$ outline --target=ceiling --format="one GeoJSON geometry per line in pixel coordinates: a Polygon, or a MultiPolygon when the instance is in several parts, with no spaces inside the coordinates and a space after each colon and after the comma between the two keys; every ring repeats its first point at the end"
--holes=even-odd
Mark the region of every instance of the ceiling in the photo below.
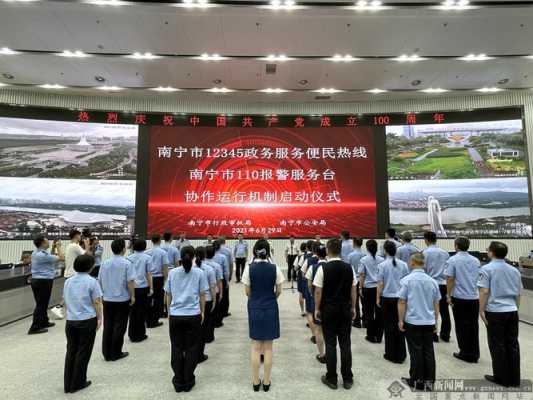
{"type": "Polygon", "coordinates": [[[183,57],[166,57],[154,60],[134,60],[119,56],[97,56],[81,59],[59,57],[53,54],[0,55],[0,82],[7,84],[55,84],[78,87],[63,89],[58,92],[106,95],[99,90],[78,88],[106,85],[133,88],[117,94],[132,96],[190,96],[199,99],[224,96],[225,100],[246,101],[312,101],[325,95],[310,91],[321,88],[334,88],[349,91],[330,95],[332,101],[355,101],[382,98],[410,98],[430,95],[417,90],[431,88],[457,89],[472,95],[472,89],[495,86],[508,89],[533,88],[533,60],[522,57],[504,57],[482,62],[466,62],[453,58],[472,53],[485,53],[491,55],[533,55],[533,7],[501,7],[446,11],[413,7],[367,12],[325,7],[277,11],[244,6],[187,9],[166,4],[144,4],[113,7],[84,4],[79,2],[41,1],[26,3],[0,1],[0,47],[22,50],[59,52],[68,49],[102,54],[144,52],[186,55],[209,53],[246,57],[222,61],[204,61],[183,57]],[[338,53],[369,57],[393,57],[405,54],[453,57],[406,63],[383,59],[338,63],[321,59],[338,53]],[[238,90],[225,95],[190,91],[163,94],[141,88],[168,86],[185,89],[204,89],[217,86],[238,90]],[[307,57],[309,58],[276,63],[276,74],[265,74],[266,61],[254,58],[271,54],[307,57]],[[280,94],[257,93],[257,89],[282,88],[293,92],[280,94]],[[361,92],[374,87],[398,92],[377,95],[361,92]],[[96,82],[95,76],[105,77],[105,83],[96,82]]]}

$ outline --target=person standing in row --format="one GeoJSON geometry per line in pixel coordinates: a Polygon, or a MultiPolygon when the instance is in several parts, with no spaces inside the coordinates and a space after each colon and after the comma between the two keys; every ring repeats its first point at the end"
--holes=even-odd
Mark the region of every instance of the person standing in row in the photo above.
{"type": "Polygon", "coordinates": [[[403,332],[399,330],[398,319],[398,304],[400,285],[400,280],[410,273],[407,264],[395,257],[397,249],[395,242],[388,240],[384,243],[384,249],[387,259],[378,266],[378,284],[376,301],[381,310],[384,322],[385,340],[385,352],[383,358],[394,363],[403,363],[406,357],[405,340],[403,332]]]}
{"type": "Polygon", "coordinates": [[[88,238],[84,239],[84,248],[80,245],[81,239],[81,232],[76,229],[72,229],[69,233],[70,243],[66,246],[65,253],[65,268],[64,277],[67,279],[75,274],[74,267],[73,269],[75,259],[80,255],[86,254],[91,254],[89,251],[85,250],[90,248],[88,238]]]}
{"type": "Polygon", "coordinates": [[[224,236],[220,236],[217,240],[220,244],[220,248],[219,251],[225,256],[228,268],[225,276],[226,280],[226,288],[225,299],[223,303],[222,309],[223,313],[223,318],[231,316],[231,314],[229,311],[230,304],[229,301],[229,297],[230,283],[232,279],[233,273],[233,256],[231,251],[226,245],[226,241],[224,236]]]}
{"type": "Polygon", "coordinates": [[[54,280],[56,275],[56,268],[59,262],[65,260],[60,245],[56,246],[58,256],[49,254],[47,251],[49,247],[49,240],[42,235],[39,235],[34,238],[33,242],[36,248],[32,253],[31,258],[31,287],[35,301],[32,324],[28,332],[29,335],[35,334],[46,333],[50,327],[56,326],[50,322],[47,313],[48,307],[52,292],[54,280]]]}
{"type": "Polygon", "coordinates": [[[455,330],[459,349],[459,353],[453,353],[454,357],[467,362],[476,363],[480,357],[479,338],[479,293],[477,287],[477,282],[480,270],[480,261],[468,253],[470,242],[468,238],[464,237],[457,237],[455,240],[455,249],[457,253],[448,260],[446,266],[445,273],[447,277],[447,295],[448,303],[452,308],[455,324],[455,330]]]}
{"type": "MultiPolygon", "coordinates": [[[[402,244],[397,239],[396,234],[396,230],[393,228],[388,228],[385,232],[385,241],[392,241],[396,246],[398,249],[402,244]]],[[[378,254],[383,257],[387,257],[386,256],[384,248],[384,242],[383,243],[378,254]]]]}
{"type": "Polygon", "coordinates": [[[295,262],[298,255],[298,247],[295,241],[295,237],[291,234],[289,239],[289,243],[287,245],[285,249],[285,259],[287,263],[288,270],[287,271],[287,278],[291,285],[291,289],[293,289],[293,283],[296,279],[295,274],[295,262]]]}
{"type": "Polygon", "coordinates": [[[253,249],[254,259],[250,265],[246,267],[242,278],[245,288],[245,292],[248,297],[247,309],[248,307],[249,335],[252,342],[251,358],[253,390],[258,392],[262,384],[264,392],[269,391],[271,384],[270,378],[273,358],[273,340],[278,339],[280,334],[279,312],[277,299],[282,292],[282,283],[284,279],[282,272],[276,265],[268,261],[270,257],[270,247],[268,241],[263,239],[257,241],[253,249]],[[259,377],[261,355],[264,355],[264,371],[263,382],[259,377]]]}
{"type": "Polygon", "coordinates": [[[159,319],[163,317],[164,311],[164,285],[168,275],[168,268],[170,263],[168,257],[167,252],[161,248],[161,238],[159,234],[154,234],[151,239],[152,243],[152,248],[147,252],[152,258],[152,266],[153,294],[149,305],[148,320],[148,328],[156,328],[164,324],[159,319]]]}
{"type": "Polygon", "coordinates": [[[169,263],[168,266],[169,270],[178,266],[179,266],[180,257],[180,253],[176,246],[173,245],[172,240],[172,232],[165,232],[163,235],[164,242],[161,246],[162,249],[166,251],[169,263]]]}
{"type": "Polygon", "coordinates": [[[343,262],[349,263],[349,255],[352,253],[353,249],[353,243],[351,239],[350,238],[350,233],[347,231],[342,231],[341,234],[342,245],[341,250],[341,258],[343,262]]]}
{"type": "Polygon", "coordinates": [[[214,245],[214,241],[213,236],[211,233],[208,233],[206,239],[205,243],[204,241],[204,246],[214,245]]]}
{"type": "Polygon", "coordinates": [[[216,322],[215,327],[219,327],[223,326],[223,320],[227,313],[229,308],[229,279],[230,275],[228,259],[221,250],[221,243],[218,239],[213,242],[213,247],[215,251],[215,254],[213,258],[213,261],[221,265],[223,273],[223,289],[220,298],[219,306],[217,311],[216,322]]]}
{"type": "Polygon", "coordinates": [[[366,242],[367,255],[361,258],[358,268],[360,297],[362,298],[363,308],[363,314],[365,317],[366,335],[365,339],[372,343],[380,343],[383,335],[383,324],[381,316],[381,308],[376,304],[378,280],[378,266],[385,260],[377,254],[378,248],[378,244],[375,239],[371,239],[366,242]]]}
{"type": "MultiPolygon", "coordinates": [[[[356,279],[359,275],[360,260],[366,255],[362,250],[363,240],[360,238],[353,238],[353,250],[348,256],[348,262],[352,267],[354,274],[354,276],[356,279]]],[[[352,326],[356,328],[366,327],[364,308],[361,314],[361,309],[360,302],[362,302],[361,295],[361,287],[360,283],[357,278],[356,292],[357,297],[356,302],[356,316],[353,322],[352,326]]]]}
{"type": "Polygon", "coordinates": [[[129,313],[129,307],[135,303],[135,284],[136,272],[131,262],[127,260],[124,256],[126,252],[126,243],[124,239],[116,239],[111,243],[111,247],[113,254],[111,258],[103,262],[99,271],[98,280],[102,288],[103,296],[104,318],[104,326],[102,338],[102,350],[105,361],[115,361],[127,357],[130,353],[122,351],[129,313]]]}
{"type": "Polygon", "coordinates": [[[356,287],[355,280],[351,266],[340,259],[342,245],[340,239],[331,239],[327,243],[328,262],[318,268],[313,284],[315,288],[315,318],[321,321],[325,340],[327,373],[321,378],[321,382],[332,389],[337,389],[337,340],[339,344],[341,357],[341,372],[343,380],[343,388],[350,389],[353,385],[352,359],[351,346],[351,333],[352,321],[355,317],[356,287]]]}
{"type": "Polygon", "coordinates": [[[195,259],[196,267],[200,268],[204,273],[206,277],[208,285],[208,289],[205,293],[205,308],[204,319],[202,323],[202,331],[199,349],[199,357],[198,362],[201,363],[207,360],[208,357],[205,353],[205,344],[210,343],[214,340],[213,329],[213,323],[216,298],[217,281],[215,269],[212,266],[205,262],[206,252],[205,248],[200,246],[196,248],[196,255],[195,259]]]}
{"type": "Polygon", "coordinates": [[[506,263],[505,258],[508,252],[507,246],[500,242],[491,242],[488,251],[491,262],[482,267],[480,271],[478,283],[480,298],[479,310],[480,316],[487,328],[488,344],[492,360],[493,375],[485,375],[485,379],[491,382],[508,387],[519,387],[521,383],[520,376],[520,348],[518,339],[519,325],[518,309],[520,304],[520,298],[523,287],[520,273],[518,269],[506,263]]]}
{"type": "Polygon", "coordinates": [[[91,385],[91,381],[87,381],[87,371],[95,340],[96,333],[102,323],[102,294],[101,289],[96,279],[89,275],[94,265],[94,258],[89,255],[81,255],[76,258],[73,267],[76,275],[66,281],[64,288],[64,296],[66,308],[66,323],[65,330],[67,342],[64,371],[64,393],[75,393],[91,385]]]}
{"type": "Polygon", "coordinates": [[[194,372],[198,362],[199,348],[201,337],[201,325],[204,319],[205,311],[205,293],[209,289],[207,279],[204,272],[198,268],[193,268],[194,249],[190,246],[186,246],[181,249],[181,258],[182,266],[173,269],[165,283],[166,301],[169,312],[169,332],[171,344],[171,364],[174,375],[172,382],[176,392],[188,392],[195,386],[195,377],[194,372]]]}
{"type": "Polygon", "coordinates": [[[411,256],[410,263],[411,273],[404,277],[400,282],[398,309],[399,329],[405,333],[410,357],[410,377],[401,379],[408,385],[417,390],[431,390],[436,377],[436,367],[433,342],[433,334],[436,330],[439,312],[439,303],[441,296],[437,282],[424,271],[425,260],[423,253],[417,253],[411,256]]]}
{"type": "Polygon", "coordinates": [[[214,247],[210,245],[205,247],[206,251],[206,258],[205,262],[209,265],[214,269],[217,283],[216,291],[215,304],[215,308],[212,314],[212,318],[211,331],[209,335],[214,342],[214,329],[222,326],[222,324],[219,320],[220,311],[220,305],[221,299],[223,295],[223,280],[224,278],[222,265],[221,265],[214,260],[215,252],[214,247]]]}
{"type": "Polygon", "coordinates": [[[181,248],[186,246],[190,246],[190,242],[189,241],[186,237],[186,233],[185,232],[181,232],[177,240],[175,241],[175,245],[179,252],[180,256],[180,260],[179,264],[181,265],[181,248]]]}
{"type": "Polygon", "coordinates": [[[308,276],[307,272],[310,270],[316,269],[316,265],[318,264],[319,260],[317,253],[317,249],[318,243],[310,239],[307,243],[307,248],[311,250],[311,256],[304,261],[302,268],[302,272],[304,284],[303,287],[304,291],[303,296],[304,296],[306,316],[308,322],[307,324],[310,329],[312,333],[311,342],[315,344],[317,343],[317,327],[314,321],[314,317],[315,307],[313,294],[311,292],[307,277],[308,276]]]}
{"type": "Polygon", "coordinates": [[[89,241],[89,247],[94,257],[95,263],[94,267],[91,271],[91,276],[97,278],[102,261],[102,257],[104,250],[103,246],[100,243],[98,238],[96,237],[92,237],[89,241]]]}
{"type": "Polygon", "coordinates": [[[412,235],[410,231],[406,231],[401,234],[400,238],[402,244],[398,247],[397,252],[397,258],[408,264],[411,256],[412,255],[421,251],[416,246],[412,244],[412,235]]]}
{"type": "Polygon", "coordinates": [[[140,342],[148,338],[146,334],[146,326],[148,310],[148,304],[149,300],[153,294],[152,265],[151,267],[152,260],[150,256],[145,253],[146,247],[146,241],[142,239],[136,239],[133,244],[133,253],[126,258],[131,262],[135,273],[135,303],[131,306],[129,318],[128,335],[132,342],[140,342]]]}
{"type": "Polygon", "coordinates": [[[451,324],[447,299],[447,291],[445,271],[446,263],[449,258],[448,252],[436,246],[437,241],[437,237],[435,233],[430,231],[425,231],[424,237],[427,248],[423,252],[425,259],[425,270],[431,277],[437,281],[441,295],[439,310],[441,318],[440,334],[434,334],[434,341],[438,342],[439,338],[445,342],[449,342],[451,329],[451,324]]]}
{"type": "Polygon", "coordinates": [[[243,233],[238,233],[238,240],[234,247],[233,255],[235,260],[236,276],[236,282],[239,283],[241,282],[241,275],[244,271],[247,259],[248,259],[248,243],[244,241],[243,233]]]}

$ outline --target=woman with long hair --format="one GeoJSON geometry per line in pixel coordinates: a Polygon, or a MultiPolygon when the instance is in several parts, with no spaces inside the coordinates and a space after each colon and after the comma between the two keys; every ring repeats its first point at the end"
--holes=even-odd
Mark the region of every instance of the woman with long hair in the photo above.
{"type": "Polygon", "coordinates": [[[249,336],[252,341],[251,352],[251,360],[253,387],[253,391],[259,391],[262,385],[265,392],[269,391],[271,384],[270,376],[272,367],[273,353],[273,340],[280,338],[279,309],[277,299],[282,291],[283,275],[279,267],[269,261],[270,255],[270,246],[267,240],[261,239],[256,242],[253,251],[254,259],[245,269],[242,278],[245,288],[245,292],[248,297],[249,336]],[[262,382],[259,376],[261,360],[261,355],[264,355],[264,372],[262,382]]]}
{"type": "Polygon", "coordinates": [[[195,254],[194,247],[186,246],[181,249],[181,257],[182,265],[170,271],[165,287],[166,298],[169,315],[169,326],[171,345],[171,365],[174,373],[173,382],[176,392],[188,392],[195,386],[195,377],[194,372],[198,362],[199,349],[202,331],[201,327],[205,314],[206,292],[210,288],[205,274],[200,268],[192,268],[195,254]]]}
{"type": "Polygon", "coordinates": [[[381,306],[384,324],[385,338],[385,352],[383,357],[387,360],[396,363],[403,363],[406,357],[406,350],[404,333],[399,330],[398,323],[398,304],[400,285],[400,280],[408,274],[409,270],[407,264],[396,257],[397,246],[393,241],[387,240],[383,247],[386,258],[378,267],[378,283],[376,297],[376,304],[381,306]]]}

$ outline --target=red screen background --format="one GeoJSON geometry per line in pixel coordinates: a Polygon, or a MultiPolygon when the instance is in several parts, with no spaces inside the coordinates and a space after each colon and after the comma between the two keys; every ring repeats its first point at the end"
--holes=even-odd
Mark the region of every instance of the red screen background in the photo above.
{"type": "Polygon", "coordinates": [[[351,234],[364,237],[376,237],[377,228],[375,180],[374,133],[372,127],[284,128],[235,128],[155,126],[150,129],[150,170],[148,204],[148,223],[147,232],[151,234],[169,231],[175,233],[184,232],[190,237],[204,237],[208,234],[234,236],[241,232],[248,237],[259,237],[266,233],[273,237],[286,237],[293,233],[296,237],[304,238],[319,234],[323,236],[337,236],[341,230],[349,230],[351,234]],[[312,148],[365,146],[368,158],[315,159],[285,159],[193,158],[188,154],[183,157],[160,158],[158,149],[164,146],[190,148],[194,147],[231,149],[257,147],[282,148],[312,148]],[[295,192],[300,190],[329,192],[336,190],[340,193],[341,203],[315,203],[264,204],[259,205],[227,203],[187,203],[185,197],[186,191],[201,192],[205,190],[231,192],[281,192],[286,191],[295,192]],[[235,170],[272,169],[314,169],[321,171],[328,169],[335,171],[334,181],[279,181],[223,180],[220,176],[212,180],[191,181],[189,171],[195,169],[235,170]]]}

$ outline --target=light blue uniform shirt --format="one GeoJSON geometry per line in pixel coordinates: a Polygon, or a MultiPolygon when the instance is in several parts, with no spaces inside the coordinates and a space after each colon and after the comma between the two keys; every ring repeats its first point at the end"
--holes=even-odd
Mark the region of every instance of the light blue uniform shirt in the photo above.
{"type": "Polygon", "coordinates": [[[397,248],[397,250],[396,257],[405,262],[408,263],[411,256],[412,255],[421,251],[414,245],[410,243],[405,243],[397,248]]]}
{"type": "Polygon", "coordinates": [[[146,288],[150,286],[147,279],[147,273],[150,273],[152,269],[151,263],[152,261],[151,256],[143,252],[139,251],[135,251],[135,252],[126,258],[131,262],[135,272],[135,288],[146,288]]]}
{"type": "Polygon", "coordinates": [[[353,250],[353,241],[349,239],[347,240],[342,240],[341,249],[341,258],[343,262],[349,263],[349,258],[348,258],[350,254],[353,250]]]}
{"type": "Polygon", "coordinates": [[[179,252],[179,260],[181,260],[181,250],[183,247],[190,246],[190,244],[189,240],[186,239],[182,240],[181,239],[177,239],[175,242],[175,245],[179,252]]]}
{"type": "Polygon", "coordinates": [[[192,267],[188,274],[181,265],[171,271],[164,287],[165,291],[172,296],[169,312],[170,316],[192,316],[201,314],[200,301],[200,294],[209,289],[208,283],[205,273],[199,268],[192,267]]]}
{"type": "Polygon", "coordinates": [[[65,281],[63,297],[67,308],[66,319],[70,321],[78,321],[96,318],[96,311],[94,305],[95,300],[102,297],[102,292],[97,280],[87,273],[78,273],[65,281]]]}
{"type": "Polygon", "coordinates": [[[384,259],[376,254],[376,259],[370,255],[367,255],[360,259],[360,260],[357,272],[358,274],[365,273],[365,277],[364,288],[373,288],[377,287],[378,279],[378,265],[382,263],[384,259]]]}
{"type": "Polygon", "coordinates": [[[234,248],[234,257],[237,258],[248,258],[248,243],[244,241],[240,242],[239,240],[235,245],[234,248]]]}
{"type": "Polygon", "coordinates": [[[208,263],[204,261],[201,265],[201,270],[205,273],[207,280],[208,284],[208,289],[205,294],[206,294],[206,301],[211,301],[213,300],[210,289],[209,288],[213,288],[216,287],[217,283],[216,273],[214,267],[213,267],[208,263]]]}
{"type": "Polygon", "coordinates": [[[102,255],[104,251],[104,249],[102,245],[98,244],[95,249],[94,256],[95,266],[100,266],[102,261],[102,255]]]}
{"type": "Polygon", "coordinates": [[[222,266],[223,276],[226,281],[229,281],[229,268],[228,259],[221,250],[216,252],[213,258],[213,262],[214,261],[222,266]]]}
{"type": "Polygon", "coordinates": [[[153,246],[147,253],[152,256],[152,277],[163,277],[163,266],[165,265],[169,266],[170,262],[166,251],[159,246],[153,246]]]}
{"type": "Polygon", "coordinates": [[[233,263],[233,256],[232,252],[227,246],[223,245],[220,248],[220,252],[222,252],[226,258],[228,263],[228,269],[233,263]]]}
{"type": "Polygon", "coordinates": [[[449,254],[444,250],[440,248],[435,245],[430,245],[432,246],[427,247],[423,252],[425,259],[425,269],[426,273],[436,280],[439,285],[445,285],[446,283],[445,269],[446,263],[449,258],[449,254]]]}
{"type": "Polygon", "coordinates": [[[33,279],[54,279],[56,274],[55,268],[59,260],[58,257],[50,254],[46,251],[41,249],[37,249],[32,252],[31,259],[31,271],[33,279]]]}
{"type": "Polygon", "coordinates": [[[414,325],[435,325],[434,303],[438,302],[441,298],[440,291],[437,282],[421,269],[415,269],[400,281],[400,285],[399,298],[407,301],[405,318],[405,322],[414,325]]]}
{"type": "Polygon", "coordinates": [[[445,272],[446,276],[454,278],[454,284],[452,296],[459,299],[474,300],[479,298],[479,294],[477,286],[477,282],[479,275],[480,261],[467,252],[458,252],[457,254],[449,258],[446,265],[445,272]]]}
{"type": "Polygon", "coordinates": [[[402,246],[401,242],[398,241],[394,239],[386,239],[381,245],[378,254],[383,257],[387,257],[386,256],[384,249],[384,244],[386,241],[390,241],[394,243],[397,249],[402,246]]]}
{"type": "Polygon", "coordinates": [[[354,249],[348,256],[348,263],[351,265],[356,273],[359,269],[359,265],[360,261],[365,255],[365,253],[359,248],[354,248],[354,249]]]}
{"type": "Polygon", "coordinates": [[[180,252],[176,247],[171,244],[173,243],[163,243],[165,244],[161,245],[161,249],[165,250],[167,253],[167,255],[169,263],[169,267],[170,269],[179,266],[179,262],[181,258],[180,256],[180,252]]]}
{"type": "Polygon", "coordinates": [[[485,310],[488,312],[509,312],[518,311],[516,299],[520,294],[523,288],[521,277],[520,273],[518,269],[508,264],[503,260],[497,260],[495,259],[481,268],[480,271],[477,286],[481,288],[489,288],[489,295],[485,310]]]}
{"type": "Polygon", "coordinates": [[[393,258],[388,256],[387,256],[385,260],[378,265],[378,273],[377,282],[383,282],[383,289],[380,296],[387,298],[399,298],[400,280],[409,274],[409,270],[406,263],[396,258],[396,266],[393,265],[393,258]]]}
{"type": "Polygon", "coordinates": [[[127,283],[130,281],[134,281],[136,277],[136,273],[132,263],[129,260],[122,256],[115,255],[103,262],[99,270],[98,279],[102,288],[104,301],[113,302],[124,302],[130,300],[127,283]]]}

